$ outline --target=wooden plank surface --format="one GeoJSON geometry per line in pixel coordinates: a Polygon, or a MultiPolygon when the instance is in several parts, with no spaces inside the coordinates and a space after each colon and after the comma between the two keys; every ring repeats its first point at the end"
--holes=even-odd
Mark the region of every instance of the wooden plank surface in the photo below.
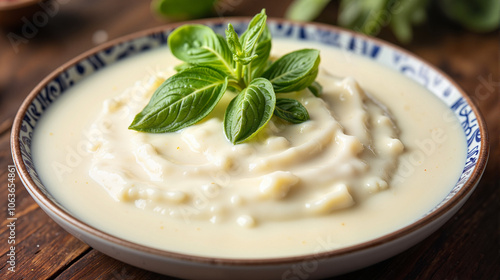
{"type": "MultiPolygon", "coordinates": [[[[0,29],[0,206],[0,279],[172,279],[121,263],[98,252],[70,235],[49,219],[31,198],[18,179],[16,183],[16,273],[7,271],[9,224],[6,210],[8,165],[12,163],[9,144],[10,129],[14,115],[22,101],[34,86],[53,70],[71,58],[96,45],[96,35],[106,35],[108,40],[137,31],[165,24],[152,16],[149,9],[149,1],[80,1],[72,0],[59,5],[57,13],[26,43],[21,44],[15,50],[8,38],[10,33],[23,34],[19,28],[0,29]]],[[[479,106],[487,121],[491,144],[490,160],[482,181],[464,207],[438,231],[422,242],[397,256],[367,268],[335,278],[338,279],[500,279],[500,176],[500,108],[499,39],[498,32],[483,34],[470,33],[440,19],[435,19],[431,23],[416,29],[414,42],[404,47],[443,70],[458,82],[479,106]]],[[[289,1],[252,1],[236,0],[219,12],[221,16],[253,15],[265,6],[270,16],[281,17],[289,1]]],[[[319,18],[320,22],[332,23],[336,7],[332,4],[319,18]]],[[[380,36],[389,41],[397,43],[388,31],[380,36]]]]}

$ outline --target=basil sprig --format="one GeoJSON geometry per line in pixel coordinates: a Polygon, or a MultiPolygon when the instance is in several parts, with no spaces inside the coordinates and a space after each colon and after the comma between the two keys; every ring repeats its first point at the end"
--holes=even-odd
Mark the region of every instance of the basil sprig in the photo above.
{"type": "Polygon", "coordinates": [[[267,123],[273,115],[295,124],[309,120],[309,115],[305,107],[298,100],[287,98],[276,98],[276,93],[284,93],[302,90],[307,88],[318,97],[322,88],[316,81],[320,59],[319,50],[303,49],[289,53],[271,63],[270,58],[271,44],[271,35],[267,27],[265,9],[250,21],[245,32],[240,37],[229,23],[225,39],[206,26],[197,24],[183,25],[169,35],[168,44],[173,55],[184,62],[174,68],[179,72],[166,80],[155,92],[147,105],[134,119],[129,128],[137,131],[154,133],[173,132],[197,123],[206,117],[214,108],[228,89],[236,93],[226,110],[224,118],[224,132],[228,140],[234,144],[242,143],[256,135],[267,123]]]}

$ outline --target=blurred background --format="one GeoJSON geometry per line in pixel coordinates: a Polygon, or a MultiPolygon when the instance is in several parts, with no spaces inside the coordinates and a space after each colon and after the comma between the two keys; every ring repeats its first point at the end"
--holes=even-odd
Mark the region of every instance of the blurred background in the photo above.
{"type": "MultiPolygon", "coordinates": [[[[100,44],[131,33],[181,20],[212,17],[253,16],[265,7],[269,17],[283,17],[305,21],[313,21],[340,26],[381,38],[406,49],[441,69],[455,80],[479,106],[487,121],[491,145],[490,161],[482,181],[473,195],[459,213],[439,231],[418,245],[400,255],[369,268],[343,276],[340,279],[418,279],[498,279],[500,272],[500,221],[500,180],[497,174],[500,169],[500,39],[499,35],[500,13],[500,0],[492,0],[273,0],[85,0],[0,0],[0,164],[0,168],[11,164],[9,136],[14,116],[22,101],[45,76],[72,58],[100,44]]],[[[30,270],[16,274],[16,278],[45,279],[80,271],[92,279],[155,279],[157,275],[128,266],[96,252],[63,231],[42,213],[23,188],[18,187],[19,206],[39,212],[36,216],[42,221],[38,227],[29,232],[19,232],[21,265],[30,270]],[[47,250],[31,250],[29,246],[43,242],[44,237],[58,239],[58,252],[47,250]],[[45,227],[51,227],[46,236],[35,235],[45,227]],[[60,261],[42,261],[59,255],[66,254],[60,261]],[[63,248],[69,242],[79,250],[63,248]]]]}
{"type": "Polygon", "coordinates": [[[467,86],[479,83],[478,76],[486,78],[492,73],[498,80],[498,30],[500,22],[500,0],[439,0],[435,1],[421,0],[233,0],[144,0],[140,1],[122,0],[52,0],[48,1],[30,0],[0,0],[0,96],[1,128],[9,125],[2,122],[12,117],[20,102],[39,81],[57,67],[73,57],[99,44],[133,32],[180,20],[210,17],[253,16],[265,7],[270,17],[284,17],[305,21],[314,21],[341,26],[378,37],[402,46],[434,64],[467,86]]]}

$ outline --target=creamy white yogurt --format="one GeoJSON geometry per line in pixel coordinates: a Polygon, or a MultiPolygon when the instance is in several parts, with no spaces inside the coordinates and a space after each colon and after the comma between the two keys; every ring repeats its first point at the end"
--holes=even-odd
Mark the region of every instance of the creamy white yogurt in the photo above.
{"type": "Polygon", "coordinates": [[[52,106],[36,129],[33,144],[35,164],[43,181],[54,196],[73,214],[89,224],[117,236],[149,246],[173,251],[207,256],[252,258],[286,256],[309,253],[343,247],[372,239],[406,225],[417,219],[442,200],[457,180],[465,159],[465,139],[457,121],[451,122],[444,116],[448,108],[426,90],[402,75],[360,57],[348,55],[329,47],[279,40],[273,41],[273,55],[281,55],[296,49],[313,47],[321,50],[321,70],[318,79],[324,90],[322,97],[317,98],[307,91],[282,95],[298,99],[309,111],[312,120],[293,126],[274,118],[256,138],[243,144],[233,145],[226,140],[222,128],[223,110],[234,94],[227,94],[212,114],[205,121],[176,133],[160,134],[146,134],[126,129],[133,118],[145,105],[156,87],[172,73],[172,66],[178,63],[166,48],[152,51],[120,62],[81,82],[52,106]]]}

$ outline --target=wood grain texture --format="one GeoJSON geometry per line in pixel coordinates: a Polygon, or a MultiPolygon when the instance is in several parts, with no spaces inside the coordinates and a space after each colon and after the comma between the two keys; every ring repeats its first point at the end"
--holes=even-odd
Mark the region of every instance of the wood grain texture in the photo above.
{"type": "MultiPolygon", "coordinates": [[[[53,70],[75,56],[95,46],[93,38],[97,31],[104,31],[109,40],[137,31],[165,24],[150,14],[149,1],[79,1],[72,0],[60,5],[57,13],[26,43],[22,43],[15,49],[9,39],[9,33],[22,34],[21,28],[1,29],[0,34],[0,204],[0,279],[172,279],[122,263],[100,253],[68,234],[48,218],[32,199],[19,180],[16,181],[16,273],[8,272],[6,262],[9,249],[6,206],[7,190],[7,166],[12,163],[9,144],[9,136],[13,118],[22,101],[35,85],[53,70]]],[[[354,279],[500,279],[500,151],[500,57],[498,32],[483,34],[472,34],[438,18],[416,29],[413,42],[403,47],[441,69],[457,81],[479,106],[487,121],[491,147],[490,160],[482,180],[471,197],[458,213],[438,231],[422,242],[397,256],[367,268],[334,278],[343,280],[354,279]]],[[[218,16],[252,16],[265,6],[270,17],[281,17],[290,1],[256,1],[232,0],[218,10],[218,16]]],[[[333,24],[337,7],[331,3],[317,21],[333,24]]],[[[398,44],[390,32],[385,31],[380,35],[383,39],[398,44]]]]}

